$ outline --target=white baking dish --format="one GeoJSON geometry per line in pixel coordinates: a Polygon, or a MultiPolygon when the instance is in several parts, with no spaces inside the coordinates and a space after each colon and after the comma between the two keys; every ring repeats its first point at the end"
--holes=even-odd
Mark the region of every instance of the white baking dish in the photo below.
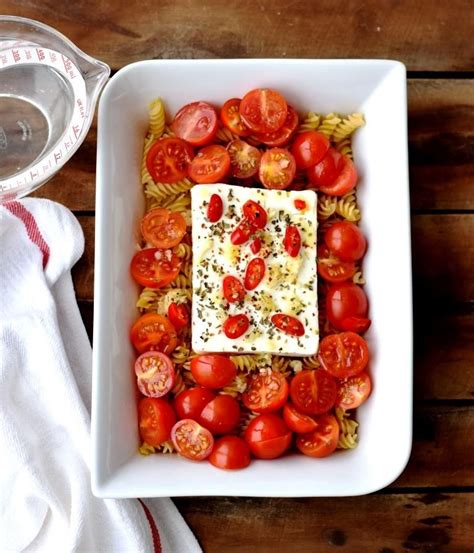
{"type": "Polygon", "coordinates": [[[406,70],[400,62],[372,60],[168,60],[139,62],[125,67],[112,78],[102,95],[99,110],[97,184],[92,437],[93,441],[92,489],[100,497],[128,497],[202,495],[272,496],[344,496],[366,494],[388,485],[402,472],[410,456],[412,433],[412,307],[407,135],[406,70]],[[231,97],[241,96],[250,89],[262,86],[279,89],[299,112],[309,111],[349,113],[360,111],[365,114],[367,125],[357,132],[354,141],[355,161],[360,174],[358,193],[363,215],[361,226],[368,238],[369,248],[364,264],[372,325],[367,337],[372,354],[371,371],[374,382],[373,396],[358,411],[360,442],[356,449],[341,452],[320,460],[294,454],[272,461],[254,461],[246,470],[230,472],[218,470],[206,462],[194,463],[172,455],[140,456],[137,451],[139,440],[137,428],[135,384],[132,369],[135,354],[129,342],[129,329],[136,316],[137,288],[129,276],[129,262],[134,252],[138,234],[138,223],[144,209],[140,178],[143,140],[148,124],[148,104],[155,97],[162,96],[171,115],[186,102],[201,99],[218,104],[231,97]]]}

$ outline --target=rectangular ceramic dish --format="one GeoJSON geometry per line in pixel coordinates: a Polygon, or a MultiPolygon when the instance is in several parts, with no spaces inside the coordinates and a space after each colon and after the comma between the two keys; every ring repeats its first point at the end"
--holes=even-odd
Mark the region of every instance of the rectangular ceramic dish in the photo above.
{"type": "Polygon", "coordinates": [[[365,494],[387,486],[402,472],[410,455],[412,435],[412,306],[407,134],[406,71],[400,62],[375,60],[176,60],[138,62],[124,68],[111,79],[102,96],[99,109],[97,182],[92,437],[93,442],[92,489],[99,497],[124,497],[217,495],[297,497],[306,496],[345,496],[365,494]],[[140,178],[143,142],[148,123],[148,103],[157,96],[163,97],[170,115],[187,102],[201,99],[217,104],[259,86],[279,89],[300,114],[308,111],[348,113],[364,112],[367,125],[356,132],[353,145],[355,162],[360,175],[358,194],[362,215],[361,225],[370,245],[363,265],[373,324],[367,336],[372,356],[370,368],[374,383],[372,397],[358,411],[360,443],[357,448],[319,460],[295,454],[271,461],[254,461],[247,469],[234,472],[218,471],[208,463],[194,463],[173,455],[139,456],[135,384],[132,369],[135,355],[129,340],[129,329],[136,317],[137,288],[129,275],[129,264],[139,235],[138,224],[145,208],[140,178]]]}

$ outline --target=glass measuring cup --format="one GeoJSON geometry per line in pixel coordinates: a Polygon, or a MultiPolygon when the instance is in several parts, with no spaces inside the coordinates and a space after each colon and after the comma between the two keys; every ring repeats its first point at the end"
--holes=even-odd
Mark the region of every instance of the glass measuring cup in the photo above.
{"type": "Polygon", "coordinates": [[[105,64],[89,56],[80,50],[67,38],[49,26],[29,19],[13,16],[0,16],[0,203],[22,197],[45,183],[68,161],[83,141],[91,125],[98,96],[110,74],[110,68],[105,64]]]}

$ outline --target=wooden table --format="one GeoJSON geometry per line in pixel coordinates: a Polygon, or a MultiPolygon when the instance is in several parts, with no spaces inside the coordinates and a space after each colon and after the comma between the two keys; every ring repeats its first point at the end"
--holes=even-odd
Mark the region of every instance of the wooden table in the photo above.
{"type": "MultiPolygon", "coordinates": [[[[405,471],[390,487],[372,495],[354,498],[280,499],[204,498],[180,499],[175,502],[207,552],[330,552],[334,551],[391,553],[400,551],[443,552],[472,552],[474,548],[474,181],[474,30],[466,1],[406,1],[252,0],[172,1],[131,0],[74,2],[55,0],[31,0],[23,4],[12,0],[0,0],[0,12],[35,18],[56,27],[88,53],[108,63],[114,71],[131,62],[151,58],[279,57],[328,58],[362,57],[399,59],[408,66],[409,129],[415,307],[415,409],[413,453],[405,471]]],[[[86,235],[86,252],[74,271],[77,298],[88,330],[92,329],[93,293],[94,206],[96,134],[95,126],[82,147],[64,169],[36,195],[62,202],[76,213],[86,235]]]]}

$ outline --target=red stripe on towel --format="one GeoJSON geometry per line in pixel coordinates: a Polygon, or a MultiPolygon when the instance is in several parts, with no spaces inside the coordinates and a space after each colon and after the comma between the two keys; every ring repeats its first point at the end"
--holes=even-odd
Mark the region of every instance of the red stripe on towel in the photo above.
{"type": "Polygon", "coordinates": [[[149,509],[141,499],[138,500],[142,507],[144,511],[149,524],[152,536],[154,551],[154,553],[162,553],[161,541],[158,528],[154,519],[149,509]]]}
{"type": "Polygon", "coordinates": [[[19,201],[13,201],[4,204],[4,207],[21,220],[26,228],[27,234],[30,239],[40,250],[43,256],[43,268],[45,268],[50,256],[50,249],[43,237],[39,229],[35,219],[31,212],[26,209],[19,201]]]}

